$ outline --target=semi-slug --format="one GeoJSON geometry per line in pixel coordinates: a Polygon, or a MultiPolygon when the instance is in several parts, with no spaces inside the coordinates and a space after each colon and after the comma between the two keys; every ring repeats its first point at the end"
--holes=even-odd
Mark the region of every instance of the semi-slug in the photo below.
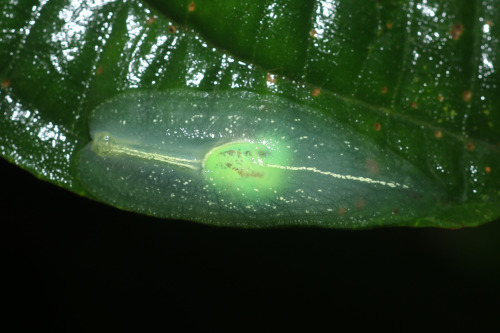
{"type": "Polygon", "coordinates": [[[172,90],[164,92],[127,92],[105,101],[90,114],[90,133],[92,140],[78,155],[77,166],[79,179],[89,194],[99,200],[124,209],[160,217],[182,219],[229,226],[264,227],[283,225],[319,225],[335,227],[354,227],[374,225],[393,219],[410,220],[423,214],[435,205],[438,189],[421,171],[393,152],[373,144],[370,139],[337,122],[331,117],[314,108],[282,97],[242,91],[206,92],[191,90],[172,90]]]}

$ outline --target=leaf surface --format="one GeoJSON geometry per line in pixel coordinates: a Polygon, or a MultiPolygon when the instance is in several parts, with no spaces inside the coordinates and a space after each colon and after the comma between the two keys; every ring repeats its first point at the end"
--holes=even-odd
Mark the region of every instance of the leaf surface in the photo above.
{"type": "Polygon", "coordinates": [[[500,132],[497,128],[500,118],[499,73],[500,8],[494,0],[476,1],[314,1],[147,1],[8,1],[0,3],[3,15],[0,19],[0,155],[44,179],[83,195],[88,195],[76,171],[77,154],[90,141],[88,115],[101,103],[121,93],[136,90],[166,91],[179,88],[206,91],[245,90],[265,95],[276,95],[318,110],[325,116],[357,133],[360,139],[395,154],[422,172],[422,182],[432,182],[436,187],[435,204],[426,213],[411,220],[396,215],[348,224],[329,218],[321,225],[349,227],[396,225],[456,227],[482,224],[500,217],[500,132]]]}

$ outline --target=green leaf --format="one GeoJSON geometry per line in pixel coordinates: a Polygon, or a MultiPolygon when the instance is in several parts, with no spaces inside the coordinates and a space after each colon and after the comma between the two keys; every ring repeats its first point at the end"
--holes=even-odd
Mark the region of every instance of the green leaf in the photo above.
{"type": "MultiPolygon", "coordinates": [[[[242,226],[309,225],[352,228],[393,225],[455,227],[478,225],[500,217],[500,115],[499,72],[500,6],[493,0],[350,1],[346,0],[230,1],[131,1],[22,1],[9,0],[0,2],[0,115],[0,154],[8,160],[47,180],[74,192],[127,209],[165,217],[174,217],[215,224],[242,226]],[[203,91],[220,106],[222,96],[253,96],[254,104],[289,105],[290,111],[279,109],[284,118],[304,109],[303,116],[319,126],[331,126],[313,138],[337,137],[331,144],[339,145],[345,135],[356,145],[350,151],[346,147],[331,170],[315,170],[352,177],[343,181],[355,183],[354,178],[369,178],[379,182],[363,189],[347,183],[345,195],[334,201],[328,198],[311,205],[314,216],[294,213],[295,205],[277,205],[279,212],[292,212],[285,217],[260,217],[259,211],[253,216],[240,205],[239,218],[217,214],[225,209],[219,201],[207,214],[181,213],[185,209],[199,204],[192,198],[186,198],[186,205],[162,214],[157,208],[140,205],[126,184],[115,191],[129,194],[129,203],[97,195],[100,191],[81,178],[79,156],[91,139],[89,127],[93,111],[104,102],[108,103],[139,90],[153,96],[180,90],[187,91],[186,97],[203,91]],[[381,184],[406,178],[411,189],[398,196],[381,184]],[[364,157],[352,166],[347,156],[364,157]],[[413,195],[413,202],[405,201],[404,196],[413,195]],[[364,168],[369,177],[355,172],[364,168]]],[[[303,195],[305,201],[319,197],[303,195]]],[[[185,105],[192,106],[193,102],[187,98],[185,105]]],[[[260,198],[258,204],[269,205],[260,198]]],[[[290,165],[297,169],[305,165],[290,165]]]]}

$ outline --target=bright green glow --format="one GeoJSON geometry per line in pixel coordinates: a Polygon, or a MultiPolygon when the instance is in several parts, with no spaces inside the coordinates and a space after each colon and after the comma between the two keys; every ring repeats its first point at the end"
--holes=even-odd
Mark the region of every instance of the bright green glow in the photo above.
{"type": "Polygon", "coordinates": [[[287,159],[287,154],[274,147],[269,146],[262,143],[242,142],[233,142],[221,146],[215,147],[207,153],[203,161],[203,169],[206,177],[212,185],[222,188],[230,188],[234,192],[248,198],[262,198],[274,194],[284,186],[284,182],[286,169],[271,167],[271,165],[286,165],[287,159]]]}

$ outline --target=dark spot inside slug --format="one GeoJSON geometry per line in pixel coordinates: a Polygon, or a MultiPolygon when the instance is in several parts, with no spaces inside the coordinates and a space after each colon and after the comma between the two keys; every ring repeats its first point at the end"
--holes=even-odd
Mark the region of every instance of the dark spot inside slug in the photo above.
{"type": "Polygon", "coordinates": [[[234,168],[232,169],[236,171],[237,171],[240,176],[244,178],[260,178],[264,177],[264,174],[258,172],[245,170],[234,168]]]}
{"type": "Polygon", "coordinates": [[[355,205],[357,209],[363,209],[366,205],[366,199],[363,197],[362,197],[357,200],[355,205]]]}
{"type": "Polygon", "coordinates": [[[380,172],[380,167],[378,162],[373,159],[369,158],[365,161],[365,169],[372,175],[378,175],[380,172]]]}

